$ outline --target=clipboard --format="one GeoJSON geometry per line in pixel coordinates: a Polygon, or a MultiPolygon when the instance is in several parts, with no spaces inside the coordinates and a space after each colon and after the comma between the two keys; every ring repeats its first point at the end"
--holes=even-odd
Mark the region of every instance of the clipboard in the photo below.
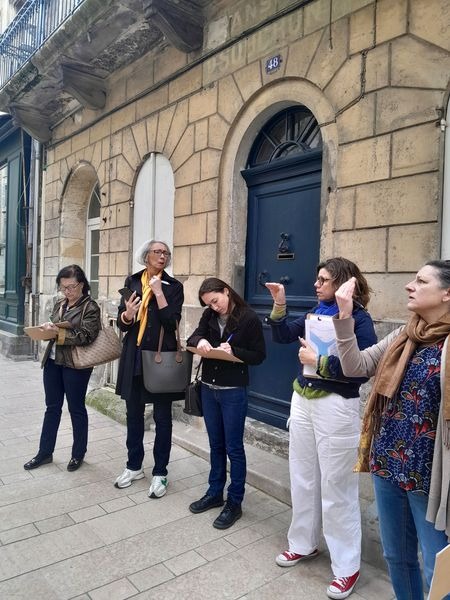
{"type": "MultiPolygon", "coordinates": [[[[305,341],[316,351],[318,355],[325,356],[338,355],[336,336],[332,316],[309,313],[305,321],[305,341]]],[[[303,376],[307,378],[323,379],[316,373],[316,367],[311,365],[303,365],[303,376]]],[[[333,379],[326,379],[330,381],[333,379]]]]}
{"type": "Polygon", "coordinates": [[[436,559],[434,572],[429,593],[428,600],[440,600],[450,592],[450,583],[448,575],[450,568],[450,545],[447,545],[446,547],[436,554],[436,559]]]}
{"type": "Polygon", "coordinates": [[[187,346],[186,349],[191,352],[198,355],[202,356],[202,358],[207,359],[215,359],[222,360],[230,362],[243,363],[243,361],[236,357],[219,348],[215,348],[210,351],[207,356],[200,354],[196,347],[187,346]]]}
{"type": "MultiPolygon", "coordinates": [[[[41,324],[40,326],[32,326],[24,328],[24,333],[28,335],[32,339],[36,341],[46,341],[57,338],[57,333],[50,330],[44,330],[41,324]]],[[[55,323],[56,326],[62,328],[71,328],[72,326],[69,321],[63,321],[61,322],[55,323]]]]}

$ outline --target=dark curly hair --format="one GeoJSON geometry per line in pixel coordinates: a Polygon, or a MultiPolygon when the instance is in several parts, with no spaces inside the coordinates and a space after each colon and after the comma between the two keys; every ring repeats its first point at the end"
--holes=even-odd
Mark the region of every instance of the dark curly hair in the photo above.
{"type": "Polygon", "coordinates": [[[330,274],[337,289],[341,285],[352,277],[355,277],[356,281],[354,299],[364,307],[365,307],[369,304],[371,290],[366,279],[356,264],[346,258],[340,257],[334,257],[321,262],[317,267],[317,273],[322,268],[326,269],[330,274]]]}

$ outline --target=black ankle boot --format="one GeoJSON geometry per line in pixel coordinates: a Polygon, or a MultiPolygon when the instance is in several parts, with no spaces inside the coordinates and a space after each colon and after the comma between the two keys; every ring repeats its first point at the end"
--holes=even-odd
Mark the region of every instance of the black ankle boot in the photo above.
{"type": "Polygon", "coordinates": [[[216,519],[213,524],[214,527],[218,529],[226,529],[232,526],[242,515],[241,504],[234,504],[228,501],[227,501],[221,513],[216,519]]]}

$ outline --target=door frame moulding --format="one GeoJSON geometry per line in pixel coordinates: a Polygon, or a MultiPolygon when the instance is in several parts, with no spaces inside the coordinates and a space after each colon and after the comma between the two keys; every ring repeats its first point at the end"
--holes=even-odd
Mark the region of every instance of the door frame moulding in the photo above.
{"type": "Polygon", "coordinates": [[[338,138],[334,108],[320,89],[308,81],[294,78],[288,78],[266,86],[249,98],[231,127],[224,144],[219,173],[219,191],[217,256],[218,274],[223,280],[233,282],[236,270],[245,266],[247,218],[247,185],[240,171],[245,169],[250,150],[260,130],[269,119],[282,110],[294,105],[303,105],[310,110],[321,128],[323,149],[321,199],[321,255],[332,253],[332,245],[331,228],[334,221],[334,210],[336,182],[338,138]]]}

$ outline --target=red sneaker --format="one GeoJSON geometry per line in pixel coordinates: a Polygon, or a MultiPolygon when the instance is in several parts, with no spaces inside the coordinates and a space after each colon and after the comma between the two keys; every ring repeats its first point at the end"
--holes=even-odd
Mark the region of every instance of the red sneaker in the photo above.
{"type": "Polygon", "coordinates": [[[314,558],[319,554],[317,549],[311,553],[307,555],[303,555],[288,551],[284,551],[276,557],[276,562],[279,566],[284,567],[288,567],[296,565],[300,561],[314,558]]]}
{"type": "Polygon", "coordinates": [[[360,574],[358,570],[356,573],[351,576],[347,577],[335,577],[327,589],[327,593],[328,597],[334,600],[338,600],[346,598],[351,594],[359,578],[360,574]]]}

